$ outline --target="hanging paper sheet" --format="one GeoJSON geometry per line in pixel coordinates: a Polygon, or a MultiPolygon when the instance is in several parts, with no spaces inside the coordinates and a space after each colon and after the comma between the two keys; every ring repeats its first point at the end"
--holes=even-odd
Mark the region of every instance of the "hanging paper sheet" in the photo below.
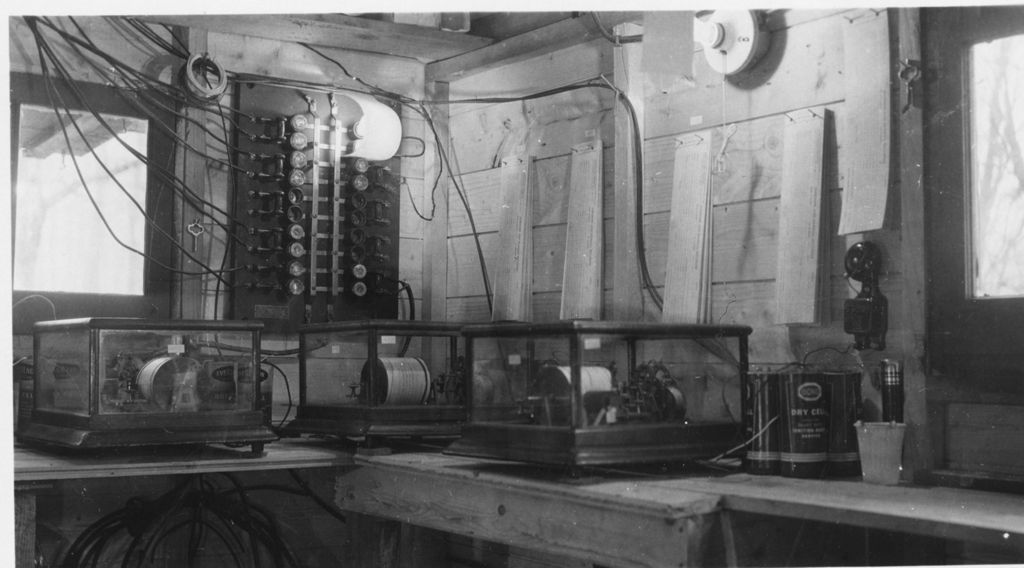
{"type": "Polygon", "coordinates": [[[865,10],[844,24],[845,65],[844,72],[847,81],[845,138],[842,142],[847,164],[838,233],[842,235],[870,231],[883,228],[890,182],[891,101],[890,92],[890,49],[888,15],[885,11],[865,10]]]}
{"type": "Polygon", "coordinates": [[[704,323],[708,321],[710,306],[712,207],[710,175],[711,148],[711,131],[707,130],[677,137],[673,179],[663,312],[662,317],[664,322],[704,323]]]}
{"type": "Polygon", "coordinates": [[[530,321],[532,316],[531,301],[532,294],[533,250],[532,234],[533,188],[531,181],[532,158],[521,156],[511,156],[502,160],[501,171],[501,208],[499,230],[499,243],[496,259],[492,321],[530,321]]]}
{"type": "Polygon", "coordinates": [[[825,121],[823,115],[808,111],[790,114],[784,130],[784,152],[782,168],[776,285],[776,324],[805,324],[818,323],[821,315],[821,278],[823,274],[822,201],[825,121]]]}

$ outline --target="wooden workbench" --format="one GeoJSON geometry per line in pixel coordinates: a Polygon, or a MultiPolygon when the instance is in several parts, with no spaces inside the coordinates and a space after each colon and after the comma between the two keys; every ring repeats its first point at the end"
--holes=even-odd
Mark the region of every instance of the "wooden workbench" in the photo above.
{"type": "MultiPolygon", "coordinates": [[[[702,564],[709,550],[728,563],[736,562],[730,519],[733,513],[784,517],[964,541],[1000,544],[1019,550],[1024,560],[1024,496],[961,489],[872,485],[857,481],[791,479],[773,476],[685,474],[677,476],[613,473],[571,478],[560,472],[521,464],[421,453],[364,456],[322,441],[284,440],[267,445],[264,457],[252,458],[247,452],[215,447],[195,449],[174,448],[116,454],[56,454],[25,448],[15,450],[17,530],[30,530],[34,519],[33,487],[63,480],[83,480],[115,477],[316,468],[332,468],[336,473],[336,502],[356,522],[364,516],[439,531],[609,566],[681,566],[702,564]],[[722,530],[708,530],[721,521],[722,530]]],[[[18,558],[31,560],[31,553],[18,558]]]]}
{"type": "Polygon", "coordinates": [[[288,440],[267,444],[263,457],[253,457],[248,447],[236,450],[220,446],[145,448],[115,451],[56,452],[21,446],[15,446],[14,456],[16,565],[20,567],[34,567],[36,516],[36,493],[50,491],[56,482],[83,481],[112,478],[229,472],[254,472],[289,469],[332,468],[352,467],[353,463],[351,452],[322,441],[288,440]]]}
{"type": "Polygon", "coordinates": [[[247,448],[236,450],[221,446],[179,447],[122,450],[94,451],[85,453],[51,452],[29,447],[16,446],[14,456],[14,478],[16,485],[33,482],[112,477],[255,471],[302,468],[352,466],[353,462],[351,454],[325,442],[294,439],[267,444],[263,457],[252,457],[247,448]]]}
{"type": "Polygon", "coordinates": [[[691,475],[675,478],[625,477],[613,480],[605,476],[574,479],[524,465],[432,454],[400,454],[381,456],[355,456],[358,467],[338,476],[337,504],[345,509],[447,532],[578,557],[607,566],[697,566],[708,546],[726,546],[725,559],[730,564],[737,560],[731,540],[730,512],[754,513],[964,541],[992,543],[1018,548],[1024,560],[1024,497],[962,489],[872,485],[860,481],[810,480],[740,474],[719,476],[691,475]],[[718,515],[724,517],[724,542],[707,542],[708,528],[718,515]]]}

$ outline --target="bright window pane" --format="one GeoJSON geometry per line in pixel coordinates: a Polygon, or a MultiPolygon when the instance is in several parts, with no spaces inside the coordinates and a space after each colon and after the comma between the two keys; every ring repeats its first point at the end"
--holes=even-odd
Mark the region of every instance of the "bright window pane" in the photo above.
{"type": "Polygon", "coordinates": [[[1024,34],[975,45],[971,48],[971,148],[972,298],[1024,296],[1024,150],[1024,34]]]}
{"type": "MultiPolygon", "coordinates": [[[[23,104],[20,114],[19,150],[15,209],[16,223],[13,278],[14,290],[139,295],[144,293],[144,258],[116,243],[111,232],[127,246],[144,251],[146,225],[144,217],[128,195],[144,209],[146,198],[146,167],[88,112],[72,112],[88,144],[62,113],[72,148],[70,153],[55,112],[49,108],[23,104]],[[76,172],[72,152],[96,204],[91,202],[76,172]],[[120,188],[100,165],[100,160],[125,189],[120,188]],[[96,209],[102,213],[110,229],[105,227],[96,209]]],[[[136,118],[102,114],[105,121],[119,138],[145,156],[147,149],[147,121],[136,118]]]]}

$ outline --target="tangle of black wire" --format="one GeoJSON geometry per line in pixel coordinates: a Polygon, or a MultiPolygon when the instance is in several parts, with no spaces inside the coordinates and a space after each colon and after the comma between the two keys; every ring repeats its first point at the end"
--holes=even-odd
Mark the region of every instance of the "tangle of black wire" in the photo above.
{"type": "MultiPolygon", "coordinates": [[[[53,84],[53,79],[49,71],[49,63],[53,64],[55,69],[60,77],[79,101],[119,143],[154,172],[171,182],[172,187],[198,210],[204,212],[204,205],[228,216],[227,212],[190,191],[181,180],[165,171],[162,167],[152,163],[146,156],[125,142],[89,103],[38,28],[38,24],[42,23],[55,30],[64,37],[69,37],[53,24],[41,18],[25,17],[26,21],[35,38],[51,104],[56,112],[57,106],[54,95],[61,100],[66,115],[95,156],[95,151],[85,138],[66,104],[53,84]]],[[[189,275],[213,274],[220,284],[223,280],[221,273],[238,270],[238,268],[228,269],[223,261],[220,270],[214,270],[194,257],[171,235],[166,232],[152,219],[109,170],[97,156],[97,161],[107,174],[140,210],[149,225],[164,237],[187,257],[203,268],[203,272],[186,271],[173,268],[137,250],[127,246],[115,236],[100,211],[100,216],[110,233],[120,245],[148,259],[156,264],[172,272],[189,275]]],[[[72,22],[82,33],[86,41],[78,43],[96,52],[97,48],[72,18],[72,22]]],[[[151,122],[167,128],[148,109],[137,104],[132,105],[155,120],[151,122]]],[[[218,220],[214,219],[228,234],[234,237],[234,232],[218,220]]],[[[74,51],[91,63],[91,59],[81,53],[76,45],[70,45],[74,51]]],[[[95,207],[97,206],[86,186],[86,191],[95,207]]],[[[65,125],[57,113],[63,130],[65,125]]],[[[125,97],[129,102],[133,102],[131,97],[125,97]]],[[[119,88],[118,94],[125,96],[119,88]]],[[[102,69],[93,64],[102,73],[102,69]]],[[[69,142],[65,132],[65,141],[69,142]]]]}
{"type": "MultiPolygon", "coordinates": [[[[180,551],[179,542],[169,543],[169,539],[185,530],[185,552],[188,566],[200,564],[202,551],[208,550],[218,541],[227,552],[236,567],[261,565],[263,560],[276,567],[298,567],[298,559],[283,538],[272,511],[251,501],[248,496],[248,490],[232,474],[221,474],[232,485],[230,490],[219,489],[207,476],[200,474],[191,476],[169,490],[153,499],[135,497],[129,498],[124,507],[104,516],[85,529],[68,548],[58,565],[67,568],[107,566],[113,557],[120,554],[122,567],[152,565],[161,550],[176,553],[180,551]]],[[[303,493],[323,507],[323,501],[303,481],[300,485],[303,493]]]]}
{"type": "MultiPolygon", "coordinates": [[[[117,89],[117,94],[130,106],[144,115],[162,132],[186,150],[208,160],[247,175],[253,175],[250,171],[240,167],[230,161],[230,155],[242,150],[229,143],[226,137],[221,137],[207,127],[204,122],[178,111],[173,105],[167,104],[152,96],[149,91],[161,93],[175,103],[182,106],[190,104],[191,98],[172,85],[167,84],[136,71],[99,49],[73,17],[68,18],[79,31],[82,38],[77,38],[56,26],[45,18],[38,19],[66,40],[70,48],[90,65],[107,83],[116,84],[115,78],[109,75],[106,69],[85,55],[80,48],[86,49],[93,54],[108,60],[112,67],[130,87],[117,89]],[[190,144],[175,129],[167,125],[151,109],[137,101],[136,97],[188,124],[194,125],[218,143],[223,145],[229,158],[225,160],[201,151],[190,144]],[[141,79],[141,84],[134,83],[132,77],[141,79]]],[[[194,208],[202,210],[198,203],[245,227],[244,223],[213,203],[192,192],[183,181],[173,173],[160,169],[159,174],[171,183],[194,208]]],[[[138,159],[149,166],[148,157],[121,142],[138,159]]],[[[62,64],[59,69],[66,80],[71,80],[62,64]]],[[[95,116],[106,127],[100,116],[95,116]]],[[[116,131],[111,133],[117,139],[116,131]]],[[[221,222],[221,228],[226,228],[221,222]]]]}
{"type": "MultiPolygon", "coordinates": [[[[55,56],[44,41],[39,40],[39,32],[34,21],[29,21],[29,28],[37,38],[37,47],[39,54],[42,73],[46,86],[47,95],[58,122],[67,148],[72,148],[71,141],[59,109],[63,109],[65,114],[93,155],[99,165],[141,212],[149,225],[154,228],[190,259],[203,268],[206,272],[195,272],[183,271],[167,265],[124,242],[113,230],[95,199],[86,181],[74,152],[69,152],[79,180],[89,200],[109,234],[120,246],[147,259],[166,270],[189,275],[212,274],[220,280],[224,277],[193,256],[170,235],[164,231],[120,182],[99,157],[95,155],[95,150],[81,130],[56,86],[50,73],[48,59],[56,65],[55,56]]],[[[84,99],[79,91],[74,91],[83,103],[84,99]]],[[[65,82],[74,89],[73,83],[65,78],[65,82]]]]}

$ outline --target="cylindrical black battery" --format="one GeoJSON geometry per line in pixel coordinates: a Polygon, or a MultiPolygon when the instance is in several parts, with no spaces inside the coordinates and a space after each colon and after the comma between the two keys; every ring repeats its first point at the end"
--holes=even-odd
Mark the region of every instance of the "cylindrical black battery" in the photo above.
{"type": "Polygon", "coordinates": [[[902,423],[904,419],[903,412],[904,398],[903,367],[900,361],[889,359],[883,359],[880,364],[880,383],[882,403],[882,421],[902,423]]]}
{"type": "Polygon", "coordinates": [[[830,371],[823,373],[829,394],[829,437],[827,463],[828,476],[836,477],[852,477],[861,475],[860,461],[855,423],[860,419],[861,409],[861,371],[852,369],[847,371],[830,371]]]}
{"type": "Polygon", "coordinates": [[[749,440],[744,462],[745,471],[752,474],[779,474],[779,446],[778,397],[779,375],[755,367],[746,380],[745,404],[746,416],[744,417],[745,439],[749,440]]]}

